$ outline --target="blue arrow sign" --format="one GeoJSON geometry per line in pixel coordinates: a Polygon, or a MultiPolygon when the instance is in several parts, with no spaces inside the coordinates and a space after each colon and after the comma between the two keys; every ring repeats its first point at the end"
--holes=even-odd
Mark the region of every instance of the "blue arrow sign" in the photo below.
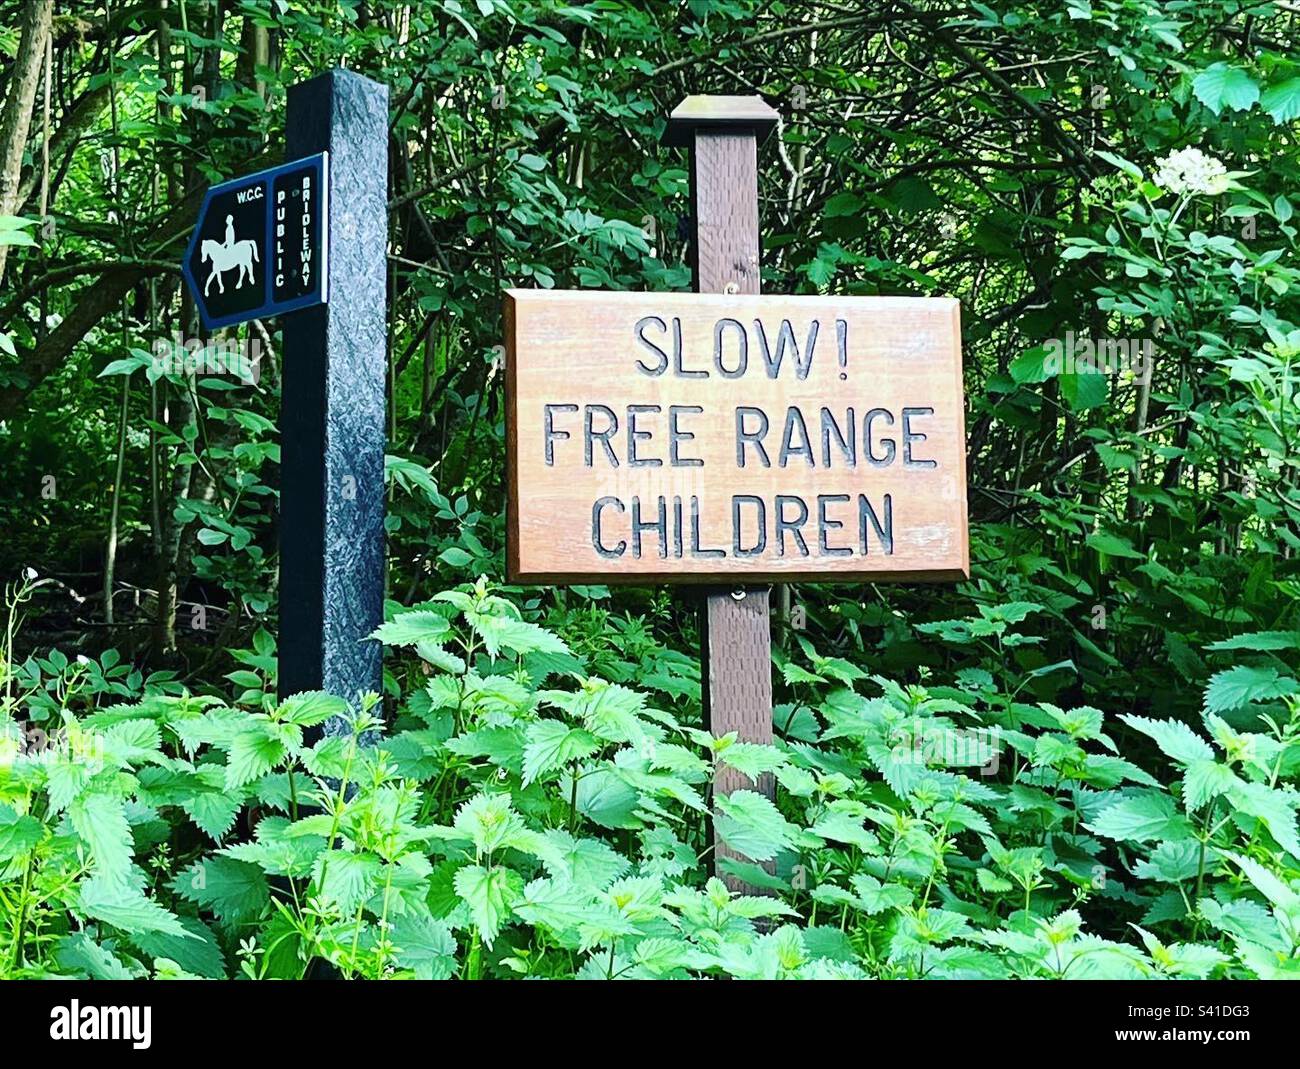
{"type": "Polygon", "coordinates": [[[328,153],[322,153],[213,186],[207,192],[181,268],[205,327],[210,330],[253,319],[268,317],[328,301],[326,214],[328,210],[328,153]]]}

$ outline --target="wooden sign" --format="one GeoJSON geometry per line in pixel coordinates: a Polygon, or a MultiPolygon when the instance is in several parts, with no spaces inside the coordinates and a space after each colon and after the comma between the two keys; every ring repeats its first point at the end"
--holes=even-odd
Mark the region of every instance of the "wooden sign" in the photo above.
{"type": "Polygon", "coordinates": [[[750,296],[514,290],[506,302],[509,494],[508,570],[520,582],[683,582],[827,580],[955,580],[969,575],[963,400],[958,301],[944,298],[750,296]]]}
{"type": "Polygon", "coordinates": [[[207,192],[181,267],[207,330],[321,304],[327,300],[327,219],[328,152],[321,153],[211,187],[207,192]]]}

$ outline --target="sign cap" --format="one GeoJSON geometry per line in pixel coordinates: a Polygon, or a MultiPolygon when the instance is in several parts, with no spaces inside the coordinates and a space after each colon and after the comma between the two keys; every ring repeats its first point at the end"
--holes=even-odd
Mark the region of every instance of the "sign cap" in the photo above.
{"type": "Polygon", "coordinates": [[[760,143],[776,128],[779,113],[757,95],[736,96],[722,95],[693,95],[687,97],[672,111],[662,138],[663,145],[678,147],[689,147],[696,132],[702,130],[731,131],[735,132],[752,131],[760,143]]]}

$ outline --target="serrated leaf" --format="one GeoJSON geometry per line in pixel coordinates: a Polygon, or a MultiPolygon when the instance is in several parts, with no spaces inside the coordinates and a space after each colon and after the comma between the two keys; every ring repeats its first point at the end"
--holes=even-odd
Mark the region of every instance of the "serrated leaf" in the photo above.
{"type": "Polygon", "coordinates": [[[1297,798],[1261,783],[1252,783],[1236,780],[1226,792],[1233,809],[1260,820],[1280,846],[1295,858],[1300,858],[1300,838],[1297,834],[1296,811],[1297,798]]]}
{"type": "Polygon", "coordinates": [[[577,838],[563,830],[552,829],[541,835],[533,850],[541,860],[550,876],[578,887],[598,891],[605,889],[612,882],[625,874],[632,863],[602,840],[587,838],[577,838]]]}
{"type": "Polygon", "coordinates": [[[255,721],[242,729],[230,740],[226,770],[226,786],[228,790],[235,790],[258,778],[276,766],[286,756],[286,748],[283,742],[270,731],[270,725],[263,721],[255,721]]]}
{"type": "Polygon", "coordinates": [[[1296,691],[1297,685],[1294,679],[1280,675],[1276,668],[1269,667],[1239,666],[1216,673],[1210,680],[1205,692],[1204,701],[1205,710],[1210,713],[1217,713],[1233,711],[1253,702],[1268,701],[1296,691]]]}
{"type": "Polygon", "coordinates": [[[68,815],[74,829],[88,848],[98,885],[102,889],[117,884],[125,884],[131,867],[133,850],[133,840],[123,799],[100,793],[91,793],[80,797],[69,806],[68,815]]]}
{"type": "Polygon", "coordinates": [[[543,719],[529,723],[525,733],[526,739],[523,752],[523,772],[522,783],[525,787],[547,773],[595,753],[599,748],[599,741],[586,730],[570,726],[562,721],[543,719]]]}
{"type": "Polygon", "coordinates": [[[10,862],[24,855],[44,838],[45,830],[40,821],[27,814],[19,814],[9,806],[0,804],[0,863],[10,862]]]}
{"type": "Polygon", "coordinates": [[[874,853],[881,847],[878,837],[864,827],[865,806],[860,803],[848,801],[838,801],[832,803],[827,812],[823,814],[809,830],[811,834],[827,839],[852,845],[867,853],[874,853]]]}
{"type": "Polygon", "coordinates": [[[171,889],[186,900],[207,908],[225,924],[236,926],[258,919],[270,899],[266,876],[257,866],[218,855],[212,855],[193,863],[172,879],[171,889]]]}
{"type": "Polygon", "coordinates": [[[98,875],[82,881],[79,890],[79,901],[81,909],[87,916],[111,925],[125,932],[133,934],[157,932],[189,939],[196,937],[185,929],[175,915],[145,896],[143,892],[126,882],[108,883],[98,875]]]}
{"type": "Polygon", "coordinates": [[[181,917],[179,921],[186,935],[160,932],[141,933],[132,936],[132,942],[142,951],[154,959],[163,958],[173,961],[188,973],[207,979],[227,979],[227,972],[224,957],[212,931],[197,918],[181,917]]]}
{"type": "Polygon", "coordinates": [[[716,800],[718,814],[715,819],[715,829],[723,841],[735,851],[755,861],[767,861],[775,858],[778,852],[793,845],[798,830],[783,817],[771,800],[760,794],[747,790],[739,790],[716,800]]]}
{"type": "Polygon", "coordinates": [[[1212,651],[1249,650],[1254,651],[1271,651],[1293,649],[1300,649],[1300,631],[1264,631],[1235,636],[1209,644],[1206,649],[1212,651]]]}
{"type": "Polygon", "coordinates": [[[464,617],[482,641],[489,657],[496,658],[502,648],[509,649],[520,655],[537,652],[569,653],[568,647],[561,639],[535,624],[509,617],[488,615],[467,610],[464,617]]]}
{"type": "Polygon", "coordinates": [[[68,756],[60,755],[46,765],[47,774],[46,785],[51,813],[58,813],[66,809],[85,787],[90,777],[90,772],[86,765],[68,756]]]}
{"type": "Polygon", "coordinates": [[[1184,802],[1189,811],[1199,809],[1214,798],[1227,793],[1240,781],[1228,766],[1209,760],[1197,760],[1188,765],[1184,772],[1184,782],[1183,786],[1184,802]]]}
{"type": "Polygon", "coordinates": [[[336,907],[340,914],[349,918],[359,905],[368,899],[374,893],[382,862],[377,856],[368,853],[352,852],[337,849],[324,851],[317,856],[314,867],[313,880],[322,898],[336,907]]]}
{"type": "Polygon", "coordinates": [[[573,711],[581,717],[587,729],[600,738],[616,742],[640,741],[644,736],[644,728],[637,714],[645,707],[645,695],[618,684],[606,684],[601,681],[593,681],[585,689],[573,711]]]}
{"type": "Polygon", "coordinates": [[[490,949],[511,911],[512,906],[522,894],[522,879],[513,870],[501,868],[488,869],[478,865],[468,865],[457,870],[453,881],[456,893],[467,904],[485,946],[490,949]]]}
{"type": "Polygon", "coordinates": [[[229,832],[243,804],[242,792],[226,792],[210,791],[193,795],[181,801],[181,806],[199,828],[205,832],[214,842],[219,842],[229,832]]]}
{"type": "Polygon", "coordinates": [[[437,612],[426,610],[415,610],[398,614],[375,630],[370,637],[389,645],[412,646],[420,642],[440,643],[451,631],[451,624],[445,616],[437,612]]]}
{"type": "Polygon", "coordinates": [[[349,705],[344,699],[322,691],[296,693],[281,704],[277,712],[277,719],[303,727],[310,727],[319,725],[332,717],[343,717],[349,713],[349,705]]]}
{"type": "Polygon", "coordinates": [[[1164,754],[1181,764],[1187,765],[1196,762],[1212,762],[1215,756],[1212,747],[1184,722],[1171,720],[1160,721],[1128,714],[1119,717],[1123,722],[1154,740],[1164,754]]]}
{"type": "Polygon", "coordinates": [[[1144,842],[1156,839],[1176,839],[1190,837],[1192,829],[1185,817],[1178,813],[1173,800],[1169,795],[1152,791],[1124,798],[1104,808],[1093,821],[1085,825],[1094,834],[1121,841],[1144,842]]]}
{"type": "Polygon", "coordinates": [[[912,891],[901,884],[886,884],[867,874],[857,874],[851,878],[850,882],[862,910],[872,917],[889,909],[902,908],[909,904],[913,897],[912,891]]]}
{"type": "Polygon", "coordinates": [[[782,767],[788,762],[788,758],[773,746],[739,742],[730,745],[718,755],[720,762],[741,773],[755,783],[762,773],[773,772],[782,767]]]}
{"type": "Polygon", "coordinates": [[[976,872],[976,876],[979,887],[988,893],[999,894],[1010,892],[1014,886],[1011,881],[997,875],[988,869],[980,867],[976,872]]]}
{"type": "Polygon", "coordinates": [[[1216,855],[1214,849],[1206,849],[1202,856],[1202,846],[1197,840],[1183,839],[1163,842],[1158,844],[1147,859],[1139,861],[1133,868],[1134,875],[1141,879],[1152,880],[1165,883],[1178,883],[1195,876],[1201,865],[1203,856],[1206,864],[1211,863],[1216,855]]]}
{"type": "Polygon", "coordinates": [[[457,944],[447,925],[427,914],[407,913],[394,919],[391,938],[396,948],[395,959],[400,966],[414,970],[417,980],[447,980],[456,974],[457,944]]]}
{"type": "Polygon", "coordinates": [[[97,943],[85,932],[78,932],[60,938],[54,949],[54,957],[61,969],[96,980],[129,980],[137,978],[138,965],[134,974],[112,953],[97,943]]]}
{"type": "Polygon", "coordinates": [[[470,838],[479,854],[488,854],[512,846],[526,828],[523,820],[511,807],[511,800],[508,794],[495,794],[481,793],[461,806],[454,819],[454,829],[470,838]]]}

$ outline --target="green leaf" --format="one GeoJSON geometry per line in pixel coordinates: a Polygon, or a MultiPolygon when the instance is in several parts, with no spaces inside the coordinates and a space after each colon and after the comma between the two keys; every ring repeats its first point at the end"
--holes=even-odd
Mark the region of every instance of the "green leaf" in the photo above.
{"type": "Polygon", "coordinates": [[[1297,834],[1295,807],[1298,801],[1295,797],[1261,783],[1249,783],[1237,780],[1226,793],[1233,808],[1237,813],[1254,817],[1263,823],[1277,843],[1295,858],[1300,859],[1300,838],[1297,834]]]}
{"type": "Polygon", "coordinates": [[[1169,795],[1152,791],[1148,791],[1124,798],[1104,808],[1093,821],[1085,825],[1092,833],[1111,839],[1132,842],[1144,842],[1152,840],[1184,838],[1190,836],[1192,829],[1186,818],[1177,812],[1173,799],[1169,795]]]}
{"type": "Polygon", "coordinates": [[[1047,370],[1046,362],[1049,352],[1045,346],[1036,346],[1018,355],[1011,363],[1008,369],[1013,380],[1019,384],[1032,384],[1046,382],[1053,374],[1047,370]]]}
{"type": "Polygon", "coordinates": [[[1216,62],[1196,76],[1193,82],[1193,92],[1197,99],[1213,112],[1217,117],[1225,106],[1236,111],[1248,111],[1260,98],[1259,85],[1245,71],[1222,62],[1216,62]]]}
{"type": "Polygon", "coordinates": [[[729,847],[752,860],[761,862],[773,859],[780,850],[788,848],[794,844],[798,830],[784,818],[770,799],[753,791],[739,790],[716,800],[718,814],[715,819],[716,832],[729,847]]]}
{"type": "Polygon", "coordinates": [[[548,772],[595,753],[599,748],[599,741],[590,733],[557,720],[542,719],[529,724],[526,730],[526,739],[524,750],[522,783],[525,787],[548,772]]]}
{"type": "Polygon", "coordinates": [[[496,658],[503,647],[521,655],[538,651],[558,653],[569,653],[568,647],[556,636],[535,624],[509,617],[487,615],[475,612],[466,612],[465,617],[475,632],[482,640],[489,657],[496,658]]]}
{"type": "Polygon", "coordinates": [[[130,980],[138,977],[139,967],[134,974],[112,953],[97,943],[85,932],[79,932],[72,935],[66,935],[60,938],[54,949],[54,957],[61,969],[97,980],[130,980]]]}
{"type": "Polygon", "coordinates": [[[481,793],[461,806],[455,817],[454,826],[457,831],[470,838],[479,854],[489,854],[515,845],[525,828],[524,820],[511,808],[511,796],[505,793],[495,794],[481,793]]]}
{"type": "Polygon", "coordinates": [[[513,870],[502,868],[487,869],[479,865],[467,865],[456,871],[454,879],[454,890],[468,906],[484,945],[490,949],[511,911],[511,907],[522,895],[523,881],[513,870]]]}
{"type": "Polygon", "coordinates": [[[134,357],[129,357],[112,361],[103,368],[98,377],[104,377],[122,375],[129,375],[143,366],[142,361],[134,357]]]}
{"type": "Polygon", "coordinates": [[[395,959],[400,966],[413,970],[418,980],[439,980],[448,979],[455,975],[457,944],[447,925],[425,913],[404,913],[393,920],[392,940],[396,948],[395,959]]]}
{"type": "Polygon", "coordinates": [[[1300,631],[1264,631],[1236,636],[1209,644],[1206,649],[1212,651],[1249,650],[1256,651],[1270,651],[1296,649],[1300,651],[1300,631]]]}
{"type": "Polygon", "coordinates": [[[446,637],[451,629],[450,622],[441,613],[425,610],[417,610],[399,614],[376,629],[370,636],[388,645],[409,646],[422,642],[438,643],[446,637]]]}
{"type": "Polygon", "coordinates": [[[1171,720],[1159,721],[1133,715],[1123,715],[1119,718],[1131,727],[1153,739],[1164,754],[1181,764],[1187,765],[1197,761],[1212,762],[1215,756],[1212,747],[1185,723],[1171,720]]]}
{"type": "Polygon", "coordinates": [[[124,882],[108,883],[98,875],[82,881],[79,890],[80,908],[87,916],[111,925],[128,933],[161,933],[192,939],[197,937],[185,928],[176,916],[145,896],[141,891],[124,882]]]}
{"type": "Polygon", "coordinates": [[[1211,678],[1204,695],[1204,708],[1209,713],[1220,713],[1238,709],[1252,702],[1268,701],[1295,692],[1297,688],[1296,681],[1289,677],[1281,676],[1276,668],[1239,666],[1216,673],[1211,678]]]}
{"type": "Polygon", "coordinates": [[[1085,372],[1059,375],[1060,393],[1072,411],[1082,411],[1098,407],[1106,403],[1109,397],[1108,377],[1098,372],[1085,372]]]}
{"type": "Polygon", "coordinates": [[[539,857],[551,877],[593,891],[603,890],[627,871],[631,865],[629,861],[606,843],[598,839],[576,838],[564,830],[552,829],[542,834],[532,849],[539,857]]]}
{"type": "Polygon", "coordinates": [[[851,191],[843,191],[830,197],[826,202],[824,208],[824,216],[831,218],[856,216],[864,206],[864,202],[861,197],[851,191]]]}
{"type": "Polygon", "coordinates": [[[1260,101],[1262,107],[1272,118],[1275,124],[1280,125],[1300,118],[1300,75],[1265,90],[1260,101]]]}
{"type": "Polygon", "coordinates": [[[1123,172],[1136,180],[1141,181],[1143,176],[1141,170],[1135,164],[1116,154],[1102,150],[1097,150],[1096,154],[1123,172]]]}
{"type": "MultiPolygon", "coordinates": [[[[1141,879],[1167,883],[1177,883],[1193,878],[1201,866],[1201,844],[1195,840],[1183,839],[1162,842],[1155,847],[1148,858],[1137,863],[1133,868],[1134,875],[1141,879]]],[[[1205,855],[1207,863],[1216,856],[1212,849],[1207,849],[1205,855]]]]}
{"type": "Polygon", "coordinates": [[[1300,895],[1275,874],[1253,859],[1231,852],[1224,854],[1240,867],[1255,889],[1280,911],[1286,915],[1300,918],[1300,895]]]}
{"type": "Polygon", "coordinates": [[[377,856],[366,853],[357,853],[341,850],[328,850],[321,853],[316,859],[313,877],[322,898],[335,906],[341,915],[350,918],[358,906],[374,894],[381,869],[381,861],[377,856]]]}
{"type": "Polygon", "coordinates": [[[788,758],[772,746],[738,742],[730,745],[720,752],[718,756],[720,762],[742,773],[754,783],[762,773],[774,772],[788,763],[788,758]]]}
{"type": "Polygon", "coordinates": [[[196,918],[182,917],[178,919],[186,934],[182,936],[174,933],[154,932],[132,935],[132,942],[143,952],[153,958],[164,958],[173,961],[187,972],[207,979],[227,979],[227,971],[222,951],[210,929],[196,918]]]}
{"type": "MultiPolygon", "coordinates": [[[[634,816],[640,804],[640,794],[615,773],[607,768],[581,771],[577,786],[577,805],[580,813],[600,826],[611,829],[639,828],[643,824],[634,816]]],[[[572,780],[567,774],[558,782],[561,796],[568,797],[572,780]]]]}
{"type": "Polygon", "coordinates": [[[645,695],[618,684],[607,684],[602,681],[592,680],[585,685],[579,701],[572,706],[572,712],[580,716],[588,730],[601,739],[617,742],[636,742],[644,738],[644,728],[637,715],[645,706],[645,695]]]}
{"type": "Polygon", "coordinates": [[[1004,894],[1013,890],[1014,884],[1010,881],[997,875],[987,868],[979,868],[976,873],[977,882],[983,891],[993,894],[1004,894]]]}
{"type": "Polygon", "coordinates": [[[133,849],[133,840],[123,799],[100,793],[92,793],[79,797],[69,808],[68,815],[74,829],[88,847],[98,884],[101,890],[119,883],[125,885],[131,868],[133,849]]]}
{"type": "Polygon", "coordinates": [[[196,824],[201,829],[215,842],[219,842],[233,826],[236,817],[243,805],[244,800],[241,792],[229,792],[209,791],[196,794],[183,800],[180,805],[196,824]]]}
{"type": "Polygon", "coordinates": [[[238,926],[258,918],[270,900],[266,876],[256,865],[218,855],[212,855],[193,863],[173,878],[171,889],[182,898],[211,910],[221,921],[229,925],[238,926]]]}
{"type": "Polygon", "coordinates": [[[1147,560],[1147,555],[1136,550],[1129,540],[1116,535],[1101,531],[1095,531],[1086,537],[1086,544],[1090,547],[1109,556],[1143,560],[1147,560]]]}
{"type": "Polygon", "coordinates": [[[245,726],[231,740],[226,769],[226,786],[228,790],[234,790],[258,778],[276,766],[287,755],[284,743],[272,733],[268,722],[259,720],[245,726]]]}
{"type": "Polygon", "coordinates": [[[1197,760],[1190,763],[1185,770],[1183,791],[1185,805],[1189,811],[1198,809],[1214,798],[1227,793],[1240,782],[1229,767],[1211,760],[1197,760]]]}
{"type": "Polygon", "coordinates": [[[876,915],[889,909],[902,908],[911,902],[913,895],[911,890],[901,884],[883,884],[877,879],[867,874],[858,874],[851,878],[850,883],[856,894],[861,909],[869,915],[876,915]]]}
{"type": "Polygon", "coordinates": [[[284,722],[295,724],[304,728],[318,725],[333,717],[342,717],[349,713],[350,707],[344,699],[322,691],[311,691],[293,695],[282,703],[277,711],[277,718],[284,722]]]}
{"type": "Polygon", "coordinates": [[[828,809],[809,830],[811,834],[834,841],[852,845],[867,853],[873,853],[881,847],[878,837],[863,826],[866,808],[862,803],[845,800],[839,800],[832,803],[828,809]]]}
{"type": "Polygon", "coordinates": [[[44,838],[44,828],[40,821],[30,815],[17,813],[8,805],[0,804],[0,871],[4,867],[3,863],[9,862],[21,857],[44,838]]]}

